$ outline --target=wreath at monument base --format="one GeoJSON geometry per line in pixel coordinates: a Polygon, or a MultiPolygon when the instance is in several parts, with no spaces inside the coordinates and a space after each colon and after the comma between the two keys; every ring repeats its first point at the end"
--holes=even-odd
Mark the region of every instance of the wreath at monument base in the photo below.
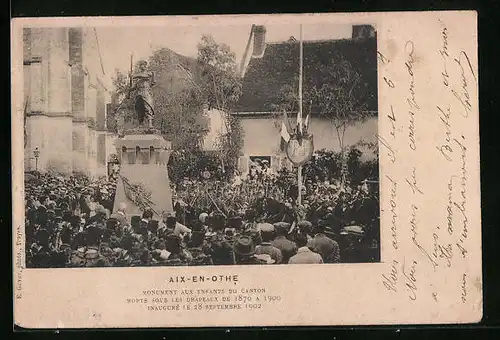
{"type": "Polygon", "coordinates": [[[156,212],[154,208],[155,204],[151,201],[152,192],[142,183],[132,183],[124,176],[120,175],[124,187],[125,195],[128,200],[132,202],[143,211],[148,210],[146,209],[152,210],[155,214],[156,212]]]}

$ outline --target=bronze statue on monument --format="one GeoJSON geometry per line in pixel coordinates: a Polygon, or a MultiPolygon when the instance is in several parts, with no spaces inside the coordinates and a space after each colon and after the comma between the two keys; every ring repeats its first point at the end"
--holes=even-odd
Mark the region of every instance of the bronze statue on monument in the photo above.
{"type": "Polygon", "coordinates": [[[154,73],[147,69],[148,63],[142,59],[138,64],[138,69],[134,75],[132,75],[132,84],[131,91],[136,91],[134,102],[135,112],[139,123],[139,127],[145,127],[149,129],[153,129],[154,109],[154,102],[152,92],[152,88],[155,84],[154,73]]]}
{"type": "Polygon", "coordinates": [[[155,84],[155,77],[154,72],[148,70],[148,64],[145,60],[138,61],[135,73],[132,67],[132,56],[130,61],[129,84],[126,95],[116,108],[114,117],[118,135],[122,136],[126,134],[145,134],[158,132],[153,128],[153,124],[155,113],[153,93],[152,89],[155,84]],[[135,119],[129,120],[133,117],[135,119]]]}
{"type": "Polygon", "coordinates": [[[168,175],[167,166],[171,151],[171,142],[164,139],[160,131],[153,129],[154,105],[152,89],[155,83],[154,78],[154,73],[148,70],[148,65],[146,61],[140,61],[137,65],[136,73],[132,73],[132,58],[131,63],[129,91],[125,99],[126,104],[120,109],[121,127],[118,123],[119,137],[116,142],[117,153],[121,164],[113,211],[117,211],[121,203],[127,205],[127,214],[141,216],[146,209],[151,210],[156,217],[160,218],[164,212],[173,212],[172,197],[168,175]],[[132,110],[132,103],[138,123],[132,129],[123,129],[124,119],[127,110],[132,110]]]}

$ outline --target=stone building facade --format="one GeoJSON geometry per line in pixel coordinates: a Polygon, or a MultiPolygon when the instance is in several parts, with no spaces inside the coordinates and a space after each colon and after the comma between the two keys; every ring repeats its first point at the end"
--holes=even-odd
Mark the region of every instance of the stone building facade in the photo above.
{"type": "Polygon", "coordinates": [[[32,27],[23,29],[24,50],[23,48],[24,62],[25,136],[25,170],[36,170],[44,171],[52,169],[61,172],[84,171],[94,175],[105,175],[110,148],[108,144],[113,140],[106,128],[106,109],[110,99],[111,81],[104,68],[99,49],[98,32],[93,28],[37,28],[32,27]],[[34,149],[39,149],[39,156],[36,162],[34,155],[34,149]]]}

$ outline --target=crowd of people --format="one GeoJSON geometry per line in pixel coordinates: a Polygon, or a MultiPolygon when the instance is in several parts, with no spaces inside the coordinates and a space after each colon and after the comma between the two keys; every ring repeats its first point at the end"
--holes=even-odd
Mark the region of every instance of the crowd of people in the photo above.
{"type": "Polygon", "coordinates": [[[288,222],[292,223],[294,218],[305,219],[315,223],[322,219],[328,219],[333,214],[339,223],[332,222],[331,229],[338,229],[349,224],[361,225],[366,229],[377,229],[369,227],[378,225],[379,211],[378,186],[378,182],[372,183],[366,181],[355,186],[342,186],[339,181],[320,181],[316,179],[305,179],[302,188],[302,198],[300,208],[296,204],[298,189],[296,179],[296,174],[283,168],[280,172],[253,177],[250,172],[246,177],[236,174],[231,181],[205,181],[201,179],[186,179],[182,181],[174,188],[176,200],[182,202],[182,206],[186,206],[195,215],[214,209],[227,216],[234,215],[246,216],[247,220],[252,221],[263,220],[272,223],[282,221],[284,214],[288,222]],[[290,217],[291,211],[300,216],[290,217]]]}
{"type": "Polygon", "coordinates": [[[279,174],[244,178],[237,176],[231,181],[186,179],[177,185],[174,192],[174,211],[157,216],[147,210],[140,216],[128,216],[126,202],[120,202],[117,212],[113,210],[116,175],[93,180],[84,176],[59,176],[48,174],[38,174],[25,183],[26,199],[26,262],[28,268],[67,267],[230,265],[241,264],[278,264],[376,262],[380,261],[378,206],[378,190],[366,184],[340,190],[337,183],[305,181],[302,205],[296,205],[297,187],[293,185],[292,174],[285,171],[279,174]]]}

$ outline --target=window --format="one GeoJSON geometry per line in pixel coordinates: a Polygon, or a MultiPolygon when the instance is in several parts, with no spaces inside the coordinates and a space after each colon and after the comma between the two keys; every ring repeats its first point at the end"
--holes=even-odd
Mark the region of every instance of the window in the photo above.
{"type": "Polygon", "coordinates": [[[249,167],[250,171],[253,167],[253,169],[262,170],[271,169],[272,164],[271,163],[271,156],[250,156],[249,159],[249,167]]]}

